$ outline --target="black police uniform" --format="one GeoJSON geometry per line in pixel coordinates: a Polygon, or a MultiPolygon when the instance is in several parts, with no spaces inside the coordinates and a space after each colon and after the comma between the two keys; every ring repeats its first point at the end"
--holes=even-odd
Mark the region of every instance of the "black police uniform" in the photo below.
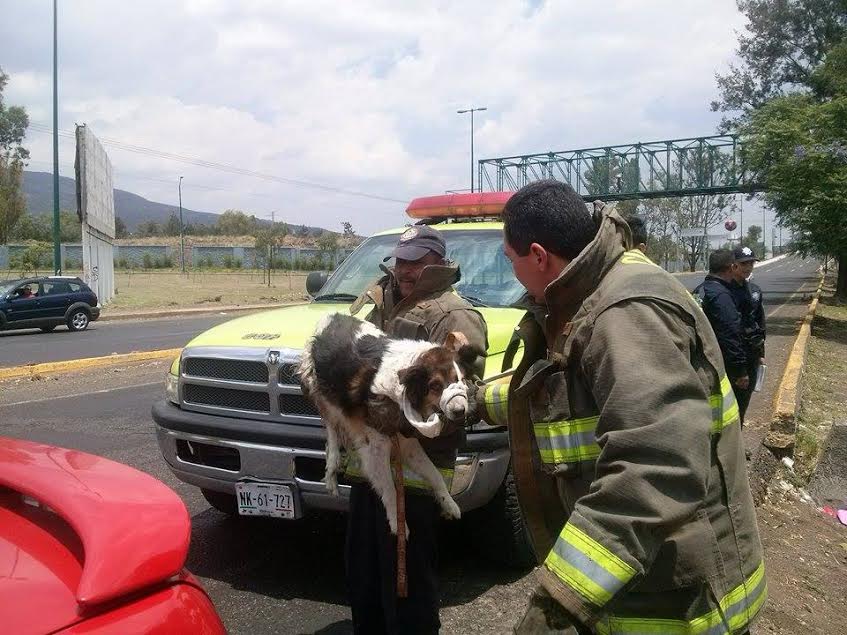
{"type": "MultiPolygon", "coordinates": [[[[764,356],[765,330],[765,319],[761,287],[748,279],[740,283],[736,282],[732,284],[732,292],[741,317],[741,323],[747,362],[747,373],[751,381],[747,390],[736,389],[736,395],[739,406],[740,417],[743,422],[754,388],[761,360],[764,356]]],[[[748,262],[756,259],[752,250],[747,247],[734,249],[735,262],[748,262]]]]}
{"type": "MultiPolygon", "coordinates": [[[[745,396],[747,392],[736,385],[736,380],[748,374],[748,350],[743,331],[741,313],[737,305],[734,290],[734,283],[726,281],[709,273],[703,282],[694,290],[694,294],[698,299],[713,328],[721,350],[726,371],[732,385],[740,409],[742,398],[749,404],[749,396],[745,396]]],[[[755,376],[751,376],[751,383],[755,381],[755,376]]]]}

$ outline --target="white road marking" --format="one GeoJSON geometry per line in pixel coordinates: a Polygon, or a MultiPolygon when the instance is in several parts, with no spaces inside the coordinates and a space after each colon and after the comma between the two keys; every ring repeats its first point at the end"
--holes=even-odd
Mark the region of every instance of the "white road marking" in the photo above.
{"type": "Polygon", "coordinates": [[[147,387],[151,386],[160,385],[164,387],[164,380],[160,381],[150,382],[134,385],[117,387],[89,392],[71,394],[69,395],[63,395],[45,398],[21,401],[9,403],[0,403],[0,407],[5,407],[18,406],[27,404],[40,403],[62,399],[66,399],[91,395],[102,394],[122,390],[147,387]]]}

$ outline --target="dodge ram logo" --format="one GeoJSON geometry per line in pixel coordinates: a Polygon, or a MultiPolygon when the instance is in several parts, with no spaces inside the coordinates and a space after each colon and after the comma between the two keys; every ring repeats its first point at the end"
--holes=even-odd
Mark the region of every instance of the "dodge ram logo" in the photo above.
{"type": "Polygon", "coordinates": [[[279,364],[280,359],[280,355],[279,351],[269,351],[267,357],[267,364],[274,366],[279,364]]]}

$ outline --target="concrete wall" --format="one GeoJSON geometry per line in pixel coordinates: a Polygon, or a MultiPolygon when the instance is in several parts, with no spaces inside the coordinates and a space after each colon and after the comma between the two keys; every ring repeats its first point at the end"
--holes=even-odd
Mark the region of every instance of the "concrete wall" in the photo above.
{"type": "MultiPolygon", "coordinates": [[[[210,258],[213,267],[222,267],[227,256],[234,260],[240,260],[242,268],[248,269],[265,267],[266,254],[257,252],[253,247],[199,245],[193,247],[186,246],[187,262],[194,267],[206,264],[210,258]]],[[[123,261],[134,267],[143,267],[145,254],[154,262],[170,256],[175,267],[179,266],[179,248],[162,245],[114,245],[114,259],[116,263],[123,261]]],[[[311,261],[321,254],[317,249],[288,247],[277,247],[274,251],[275,262],[283,261],[289,263],[311,261]]],[[[82,269],[83,249],[81,244],[62,244],[62,261],[65,269],[82,269]]],[[[9,269],[11,260],[19,259],[28,246],[24,245],[0,245],[0,271],[9,269]]],[[[350,249],[340,249],[333,255],[325,253],[322,259],[324,266],[338,265],[354,250],[350,249]]]]}

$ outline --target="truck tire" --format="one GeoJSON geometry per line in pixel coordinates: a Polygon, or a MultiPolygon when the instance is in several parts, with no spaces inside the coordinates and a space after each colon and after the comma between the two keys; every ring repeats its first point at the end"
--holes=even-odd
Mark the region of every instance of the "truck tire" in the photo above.
{"type": "Polygon", "coordinates": [[[202,495],[211,506],[222,513],[233,516],[238,514],[238,508],[235,495],[207,489],[201,489],[202,495]]]}
{"type": "Polygon", "coordinates": [[[495,495],[489,503],[483,507],[468,513],[466,517],[471,531],[471,541],[478,553],[488,561],[494,561],[512,568],[528,569],[536,565],[536,560],[523,519],[512,472],[510,467],[503,482],[495,495]]]}

